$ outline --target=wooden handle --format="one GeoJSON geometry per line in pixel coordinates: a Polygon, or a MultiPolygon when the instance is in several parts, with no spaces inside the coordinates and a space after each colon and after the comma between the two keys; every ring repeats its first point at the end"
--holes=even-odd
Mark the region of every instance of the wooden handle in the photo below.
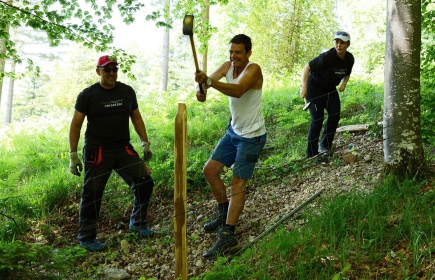
{"type": "Polygon", "coordinates": [[[199,67],[196,53],[195,46],[193,39],[193,35],[189,35],[191,44],[191,46],[194,58],[195,63],[196,71],[199,72],[199,67]]]}
{"type": "MultiPolygon", "coordinates": [[[[193,35],[189,35],[191,44],[191,46],[194,58],[195,66],[197,74],[199,71],[199,66],[197,58],[195,46],[193,38],[193,35]]],[[[204,88],[203,90],[202,84],[199,83],[199,86],[201,94],[204,94],[204,88]]]]}

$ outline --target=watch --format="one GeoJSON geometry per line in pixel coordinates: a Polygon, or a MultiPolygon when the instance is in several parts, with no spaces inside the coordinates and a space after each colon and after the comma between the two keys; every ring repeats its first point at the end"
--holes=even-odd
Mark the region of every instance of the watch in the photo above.
{"type": "Polygon", "coordinates": [[[209,76],[206,82],[207,87],[211,87],[212,83],[212,80],[209,76]]]}

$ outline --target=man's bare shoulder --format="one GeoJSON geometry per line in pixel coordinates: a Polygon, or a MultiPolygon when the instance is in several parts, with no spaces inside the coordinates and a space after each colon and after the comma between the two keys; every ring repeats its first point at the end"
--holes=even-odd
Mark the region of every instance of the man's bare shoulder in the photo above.
{"type": "Polygon", "coordinates": [[[223,63],[220,67],[220,68],[224,73],[225,71],[225,75],[227,73],[231,66],[231,61],[227,61],[223,63]]]}
{"type": "Polygon", "coordinates": [[[231,66],[231,61],[225,61],[212,75],[213,77],[219,79],[226,76],[227,73],[231,66]]]}
{"type": "Polygon", "coordinates": [[[260,65],[254,62],[252,63],[249,65],[248,64],[247,70],[250,69],[248,70],[260,71],[261,73],[261,69],[260,65]]]}

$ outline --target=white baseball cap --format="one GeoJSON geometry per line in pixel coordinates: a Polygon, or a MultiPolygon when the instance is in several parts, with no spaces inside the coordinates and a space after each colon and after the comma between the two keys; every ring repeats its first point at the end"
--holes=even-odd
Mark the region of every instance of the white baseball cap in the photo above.
{"type": "Polygon", "coordinates": [[[348,32],[342,31],[337,31],[334,36],[334,40],[337,39],[339,39],[345,42],[351,41],[350,40],[350,34],[348,32]]]}

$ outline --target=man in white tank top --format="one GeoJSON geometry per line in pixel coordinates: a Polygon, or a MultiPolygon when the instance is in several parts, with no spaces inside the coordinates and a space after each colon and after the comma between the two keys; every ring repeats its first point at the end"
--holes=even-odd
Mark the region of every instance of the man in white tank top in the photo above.
{"type": "Polygon", "coordinates": [[[213,258],[228,252],[234,252],[241,247],[235,235],[235,228],[245,203],[247,181],[251,178],[257,161],[266,141],[266,131],[261,103],[263,79],[262,71],[259,65],[249,61],[252,46],[251,39],[242,33],[232,38],[229,44],[229,50],[230,60],[222,64],[214,73],[209,76],[203,71],[196,72],[195,81],[202,85],[205,94],[201,93],[198,86],[196,97],[198,101],[202,102],[206,101],[207,89],[211,87],[228,96],[231,113],[231,120],[225,135],[220,139],[210,158],[204,166],[203,173],[218,204],[218,213],[216,217],[204,225],[204,230],[209,233],[219,230],[218,239],[213,247],[202,256],[206,259],[213,258]],[[231,196],[228,200],[224,184],[219,175],[224,166],[230,167],[234,164],[231,186],[231,196]],[[226,83],[219,81],[225,77],[226,83]]]}

